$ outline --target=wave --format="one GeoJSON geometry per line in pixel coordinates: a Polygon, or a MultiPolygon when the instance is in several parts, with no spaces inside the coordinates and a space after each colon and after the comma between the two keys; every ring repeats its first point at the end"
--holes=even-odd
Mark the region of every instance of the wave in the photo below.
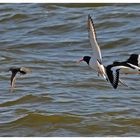
{"type": "Polygon", "coordinates": [[[22,20],[30,18],[29,17],[29,16],[25,14],[21,14],[17,13],[19,14],[12,14],[14,15],[9,14],[5,15],[6,16],[2,18],[1,17],[0,22],[9,22],[9,20],[22,20]]]}
{"type": "Polygon", "coordinates": [[[44,97],[31,95],[27,95],[22,97],[21,97],[13,101],[7,101],[3,103],[0,104],[0,107],[4,107],[16,105],[28,103],[43,102],[48,102],[52,100],[52,98],[50,97],[44,97]]]}
{"type": "Polygon", "coordinates": [[[51,123],[52,124],[68,124],[77,123],[81,122],[82,118],[79,118],[81,117],[75,115],[75,116],[70,114],[54,115],[45,115],[37,113],[29,113],[29,114],[22,116],[24,117],[19,118],[16,120],[3,124],[4,125],[10,125],[15,126],[13,125],[18,125],[18,128],[21,124],[22,128],[24,126],[32,127],[30,126],[38,127],[38,125],[43,125],[51,123]],[[36,123],[33,123],[34,122],[36,123]]]}
{"type": "MultiPolygon", "coordinates": [[[[130,129],[134,130],[134,128],[139,126],[140,119],[138,118],[126,118],[124,117],[125,113],[126,115],[132,110],[126,110],[126,112],[121,111],[119,112],[98,113],[88,114],[84,116],[80,116],[73,114],[61,113],[63,114],[54,115],[56,114],[47,115],[36,113],[29,113],[26,115],[22,116],[22,117],[7,123],[0,124],[1,128],[5,129],[6,130],[11,129],[11,131],[8,131],[7,134],[11,132],[13,130],[15,130],[19,132],[24,128],[28,131],[23,135],[26,136],[28,135],[28,133],[32,133],[32,137],[33,136],[40,136],[45,134],[47,135],[51,133],[51,137],[53,135],[58,136],[62,134],[62,129],[65,137],[68,131],[72,133],[71,137],[74,133],[78,136],[115,136],[134,135],[134,133],[130,133],[130,129]],[[32,132],[36,132],[33,134],[32,132]]],[[[14,137],[20,134],[15,133],[14,137]]]]}

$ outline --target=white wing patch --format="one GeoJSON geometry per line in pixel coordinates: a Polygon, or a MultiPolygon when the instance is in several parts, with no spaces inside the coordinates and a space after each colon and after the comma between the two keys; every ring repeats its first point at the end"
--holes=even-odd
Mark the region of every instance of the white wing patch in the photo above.
{"type": "Polygon", "coordinates": [[[140,70],[140,67],[137,66],[132,64],[128,63],[130,66],[138,70],[140,70]]]}
{"type": "Polygon", "coordinates": [[[138,66],[140,66],[140,55],[138,55],[138,66]]]}
{"type": "Polygon", "coordinates": [[[119,69],[131,69],[129,67],[123,66],[114,66],[110,69],[113,71],[115,71],[119,69]]]}
{"type": "Polygon", "coordinates": [[[93,56],[95,59],[96,62],[97,58],[101,63],[102,61],[101,51],[97,41],[96,35],[96,31],[94,26],[93,21],[89,15],[88,19],[88,23],[89,33],[89,37],[92,49],[93,49],[93,56]]]}

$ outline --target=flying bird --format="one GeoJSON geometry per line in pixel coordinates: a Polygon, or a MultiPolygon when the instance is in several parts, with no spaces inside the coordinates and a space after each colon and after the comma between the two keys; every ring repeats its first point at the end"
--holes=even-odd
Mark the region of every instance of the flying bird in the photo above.
{"type": "Polygon", "coordinates": [[[22,74],[20,75],[25,75],[26,73],[31,72],[31,69],[24,67],[12,67],[8,70],[12,72],[11,79],[11,86],[12,88],[15,87],[16,75],[18,73],[22,74]]]}
{"type": "Polygon", "coordinates": [[[92,18],[90,16],[89,14],[88,19],[88,28],[90,43],[93,51],[93,55],[91,56],[85,56],[77,62],[80,62],[85,61],[93,70],[97,72],[98,76],[100,76],[104,78],[106,80],[108,80],[106,73],[105,67],[104,66],[102,62],[102,57],[100,48],[97,41],[96,31],[94,25],[92,18]]]}
{"type": "Polygon", "coordinates": [[[97,41],[96,31],[94,25],[93,21],[90,15],[88,17],[88,27],[90,43],[93,51],[93,55],[91,56],[85,56],[77,62],[80,62],[85,61],[93,70],[97,72],[98,76],[100,76],[104,78],[106,80],[110,82],[114,89],[116,89],[118,87],[118,83],[120,83],[125,86],[130,87],[122,81],[119,77],[120,71],[120,69],[122,73],[126,74],[133,73],[131,74],[137,73],[135,74],[139,73],[140,66],[139,68],[140,62],[140,56],[137,54],[132,54],[129,58],[129,59],[123,62],[112,62],[114,63],[107,66],[105,66],[103,65],[101,51],[97,41]],[[135,72],[131,71],[130,73],[130,70],[135,70],[135,72]]]}
{"type": "Polygon", "coordinates": [[[109,80],[112,86],[116,89],[118,87],[119,77],[120,71],[122,68],[123,72],[123,73],[128,74],[140,74],[140,55],[136,54],[131,54],[129,58],[125,61],[119,62],[117,61],[113,62],[113,64],[107,66],[106,68],[106,72],[109,80]]]}

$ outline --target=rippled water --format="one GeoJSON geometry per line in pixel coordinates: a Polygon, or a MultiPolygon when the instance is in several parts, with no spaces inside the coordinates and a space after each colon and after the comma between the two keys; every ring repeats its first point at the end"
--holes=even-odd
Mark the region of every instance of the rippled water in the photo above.
{"type": "Polygon", "coordinates": [[[87,25],[87,15],[90,13],[94,21],[97,32],[98,39],[102,52],[105,65],[112,63],[115,60],[124,60],[128,58],[129,54],[134,53],[139,53],[140,37],[140,4],[0,4],[0,72],[0,136],[140,136],[140,95],[139,90],[140,88],[139,75],[121,75],[122,79],[135,89],[119,86],[117,90],[112,89],[111,85],[99,77],[84,63],[77,65],[75,62],[85,55],[91,55],[92,53],[88,38],[87,25]],[[32,73],[22,76],[18,76],[16,83],[16,87],[12,92],[10,89],[10,72],[7,71],[10,66],[24,66],[32,68],[32,73]]]}

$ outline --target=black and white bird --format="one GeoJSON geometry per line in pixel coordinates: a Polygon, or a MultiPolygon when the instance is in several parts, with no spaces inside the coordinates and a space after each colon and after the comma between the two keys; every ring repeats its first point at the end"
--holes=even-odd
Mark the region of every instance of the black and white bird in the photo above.
{"type": "Polygon", "coordinates": [[[119,62],[117,61],[113,62],[113,64],[107,66],[106,69],[106,73],[110,82],[115,90],[118,87],[119,79],[120,81],[119,77],[120,71],[121,69],[123,73],[128,74],[140,74],[140,55],[136,54],[131,54],[129,58],[125,61],[119,62]]]}
{"type": "Polygon", "coordinates": [[[93,55],[92,57],[90,56],[85,56],[77,62],[80,62],[85,61],[93,70],[97,72],[98,76],[100,76],[107,80],[108,79],[107,77],[105,68],[103,64],[102,63],[102,57],[100,48],[97,41],[96,33],[92,18],[90,16],[89,14],[88,19],[88,25],[89,37],[91,46],[93,51],[93,55]]]}
{"type": "Polygon", "coordinates": [[[22,74],[23,75],[24,75],[29,72],[31,72],[31,69],[24,67],[12,67],[8,70],[12,72],[11,79],[11,86],[12,88],[15,87],[16,75],[18,73],[22,74]]]}
{"type": "Polygon", "coordinates": [[[80,62],[85,61],[92,69],[98,73],[98,76],[100,76],[104,78],[106,80],[110,82],[114,89],[116,89],[118,87],[118,83],[122,83],[121,84],[128,87],[128,85],[123,82],[119,77],[120,69],[122,73],[127,74],[131,74],[129,73],[135,74],[139,73],[139,68],[140,70],[139,64],[140,66],[140,55],[136,54],[132,54],[129,58],[129,59],[123,62],[117,62],[117,61],[110,65],[106,66],[103,65],[101,51],[97,41],[96,31],[94,25],[93,21],[90,15],[88,17],[88,22],[89,36],[90,42],[93,52],[93,56],[85,56],[77,62],[80,62]]]}

